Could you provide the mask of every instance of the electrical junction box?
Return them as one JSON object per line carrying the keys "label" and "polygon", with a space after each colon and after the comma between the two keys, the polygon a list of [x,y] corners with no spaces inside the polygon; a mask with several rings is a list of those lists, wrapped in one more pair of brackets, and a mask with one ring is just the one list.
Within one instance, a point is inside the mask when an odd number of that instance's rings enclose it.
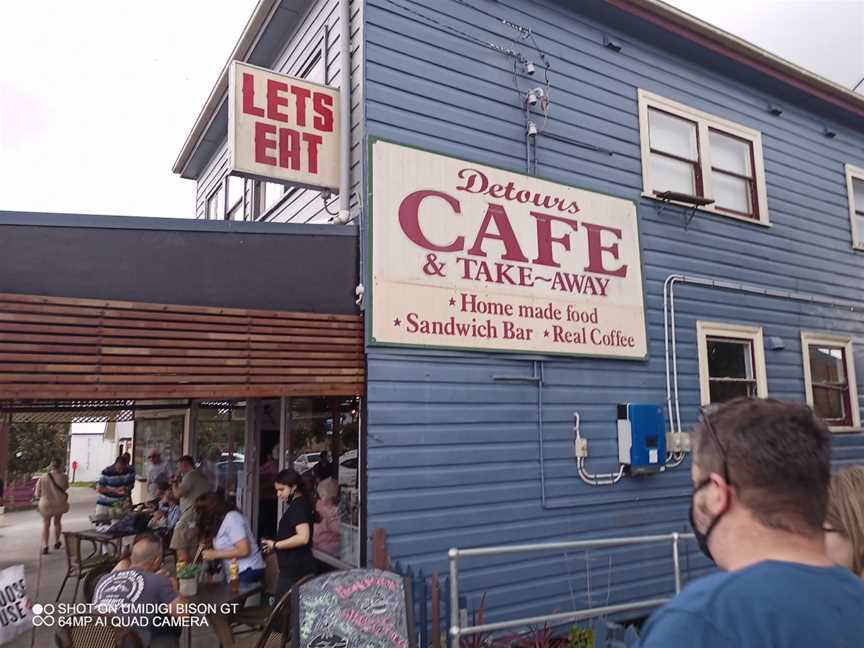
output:
{"label": "electrical junction box", "polygon": [[618,405],[618,431],[619,463],[629,466],[631,474],[660,471],[665,470],[666,452],[666,423],[662,407],[657,405],[627,403]]}

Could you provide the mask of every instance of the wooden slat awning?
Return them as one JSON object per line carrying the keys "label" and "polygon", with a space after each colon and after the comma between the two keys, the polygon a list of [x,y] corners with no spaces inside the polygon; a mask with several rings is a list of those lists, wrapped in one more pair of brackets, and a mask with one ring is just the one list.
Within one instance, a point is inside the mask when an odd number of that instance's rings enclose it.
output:
{"label": "wooden slat awning", "polygon": [[171,305],[0,293],[0,400],[46,399],[85,399],[89,400],[179,398],[231,399],[253,397],[351,395],[364,393],[365,365],[362,316]]}

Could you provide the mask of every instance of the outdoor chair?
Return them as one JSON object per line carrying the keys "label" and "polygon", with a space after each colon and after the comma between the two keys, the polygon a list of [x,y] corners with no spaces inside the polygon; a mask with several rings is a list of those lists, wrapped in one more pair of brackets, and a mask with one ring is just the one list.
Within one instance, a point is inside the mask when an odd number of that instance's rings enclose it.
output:
{"label": "outdoor chair", "polygon": [[265,571],[263,582],[262,600],[261,604],[241,608],[238,612],[231,616],[229,622],[232,628],[242,625],[257,630],[263,628],[273,610],[272,600],[275,595],[278,581],[279,569],[275,552],[272,552],[265,557]]}
{"label": "outdoor chair", "polygon": [[94,543],[94,551],[86,557],[82,555],[82,538],[78,532],[63,532],[64,543],[67,559],[67,569],[60,589],[55,600],[59,601],[69,577],[75,577],[76,581],[72,602],[76,601],[78,591],[81,581],[90,570],[107,562],[115,562],[115,557],[98,553]]}
{"label": "outdoor chair", "polygon": [[[276,604],[271,610],[260,633],[256,635],[248,634],[238,637],[235,643],[235,648],[283,648],[290,644],[290,626],[291,592],[289,590]],[[281,621],[281,629],[276,629],[277,621]]]}
{"label": "outdoor chair", "polygon": [[89,569],[83,580],[83,594],[85,603],[92,603],[96,588],[99,581],[102,577],[112,571],[117,562],[113,560],[111,561],[106,561]]}
{"label": "outdoor chair", "polygon": [[72,625],[59,629],[55,635],[55,648],[144,648],[140,638],[135,631],[127,628],[112,627],[111,618],[107,617],[104,625],[98,625],[94,623],[78,626],[74,625],[75,617],[95,619],[95,615],[71,615],[69,618]]}

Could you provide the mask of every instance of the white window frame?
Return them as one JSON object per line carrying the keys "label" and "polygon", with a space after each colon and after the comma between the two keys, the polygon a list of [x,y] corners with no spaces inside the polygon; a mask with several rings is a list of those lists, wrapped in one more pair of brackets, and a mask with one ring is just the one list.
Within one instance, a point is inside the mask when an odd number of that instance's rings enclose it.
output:
{"label": "white window frame", "polygon": [[756,397],[761,398],[767,398],[768,392],[763,333],[761,327],[717,322],[697,321],[697,338],[698,360],[700,391],[700,403],[704,406],[711,404],[710,393],[709,366],[707,348],[707,338],[714,337],[747,340],[751,342],[753,350],[754,369],[754,376],[756,384]]}
{"label": "white window frame", "polygon": [[[845,164],[846,174],[847,186],[852,242],[853,249],[864,251],[864,231],[858,231],[856,220],[856,207],[854,198],[853,183],[853,178],[858,180],[864,182],[864,168],[857,167],[850,164]],[[864,211],[864,205],[857,206],[859,210]]]}
{"label": "white window frame", "polygon": [[[714,198],[709,129],[715,129],[747,141],[752,145],[754,172],[758,210],[758,219],[727,212],[712,205],[703,206],[698,209],[721,216],[767,227],[771,227],[768,209],[761,132],[693,108],[639,88],[638,93],[640,135],[643,189],[643,197],[657,200],[651,179],[648,109],[654,108],[696,123],[699,142],[699,165],[701,169],[704,198]],[[692,205],[670,201],[676,204]]]}
{"label": "white window frame", "polygon": [[[224,220],[225,214],[225,196],[226,188],[224,178],[214,185],[214,187],[208,195],[205,201],[205,220]],[[210,205],[220,192],[222,196],[222,208],[221,213],[216,214],[215,217],[211,217],[210,212]]]}
{"label": "white window frame", "polygon": [[832,432],[845,432],[860,431],[861,423],[855,368],[855,362],[852,338],[848,336],[840,336],[832,334],[808,331],[802,331],[801,336],[803,368],[804,372],[806,401],[810,407],[814,408],[813,389],[809,353],[809,346],[843,346],[846,365],[847,380],[849,387],[849,397],[852,420],[852,426],[828,426]]}

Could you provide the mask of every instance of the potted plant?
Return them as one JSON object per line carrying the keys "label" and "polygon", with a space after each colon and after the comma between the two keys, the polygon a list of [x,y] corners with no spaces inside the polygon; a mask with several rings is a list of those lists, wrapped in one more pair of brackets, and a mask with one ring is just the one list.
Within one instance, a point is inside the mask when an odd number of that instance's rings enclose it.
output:
{"label": "potted plant", "polygon": [[177,569],[177,575],[179,586],[179,594],[191,597],[197,595],[197,590],[199,569],[199,565],[191,564],[186,564]]}

